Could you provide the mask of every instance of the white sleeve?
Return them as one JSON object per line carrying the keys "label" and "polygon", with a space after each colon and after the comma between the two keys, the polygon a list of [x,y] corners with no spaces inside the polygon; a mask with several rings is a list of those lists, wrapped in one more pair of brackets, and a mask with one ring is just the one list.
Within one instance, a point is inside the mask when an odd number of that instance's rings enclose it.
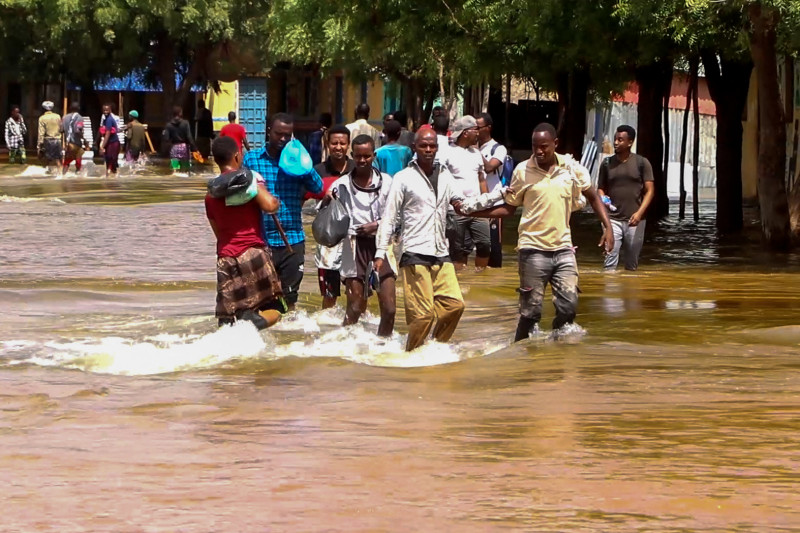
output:
{"label": "white sleeve", "polygon": [[390,246],[391,238],[395,230],[401,211],[404,195],[404,186],[402,182],[402,178],[395,177],[389,190],[383,215],[378,228],[376,243],[376,253],[375,258],[385,258],[387,249]]}

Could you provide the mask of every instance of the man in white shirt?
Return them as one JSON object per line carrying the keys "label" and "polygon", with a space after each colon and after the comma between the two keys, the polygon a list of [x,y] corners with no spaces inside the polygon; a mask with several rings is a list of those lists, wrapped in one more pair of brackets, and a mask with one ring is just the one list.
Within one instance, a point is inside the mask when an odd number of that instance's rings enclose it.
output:
{"label": "man in white shirt", "polygon": [[[485,176],[483,157],[476,147],[478,128],[476,120],[471,115],[466,115],[453,123],[451,137],[455,142],[449,149],[446,166],[454,178],[457,192],[464,199],[475,197],[488,191]],[[457,215],[453,212],[449,215],[453,222],[448,236],[450,256],[456,270],[464,269],[473,246],[476,250],[475,267],[477,271],[482,271],[488,264],[491,248],[489,225],[488,220]]]}
{"label": "man in white shirt", "polygon": [[[478,143],[484,163],[484,170],[486,174],[486,182],[488,191],[493,192],[502,187],[501,179],[504,168],[504,164],[508,154],[506,147],[496,141],[492,137],[493,120],[490,114],[484,112],[476,120],[478,128]],[[489,219],[491,248],[488,266],[495,268],[502,268],[502,218]],[[502,205],[502,200],[496,205]]]}
{"label": "man in white shirt", "polygon": [[436,133],[428,128],[418,131],[415,140],[415,150],[417,157],[408,167],[395,175],[378,231],[374,268],[379,272],[383,267],[392,236],[398,224],[402,229],[401,238],[402,251],[399,266],[403,273],[405,311],[409,332],[405,350],[411,351],[425,343],[432,330],[434,339],[445,343],[452,337],[465,307],[453,265],[450,261],[445,231],[448,206],[460,200],[452,175],[446,168],[436,162],[437,144]]}
{"label": "man in white shirt", "polygon": [[372,166],[375,156],[374,142],[368,135],[360,135],[352,141],[355,166],[353,170],[339,178],[331,187],[331,194],[340,194],[342,189],[347,189],[349,201],[347,206],[350,217],[350,228],[343,242],[341,276],[345,280],[347,303],[344,326],[355,324],[366,310],[368,297],[373,289],[377,289],[381,317],[377,336],[388,337],[392,335],[396,310],[395,286],[396,274],[387,261],[378,264],[374,260],[377,250],[376,237],[393,179]]}
{"label": "man in white shirt", "polygon": [[376,148],[381,146],[381,133],[368,122],[370,113],[370,105],[363,103],[356,106],[355,115],[356,120],[352,123],[347,124],[346,126],[351,132],[351,139],[355,139],[358,135],[368,135],[373,139]]}

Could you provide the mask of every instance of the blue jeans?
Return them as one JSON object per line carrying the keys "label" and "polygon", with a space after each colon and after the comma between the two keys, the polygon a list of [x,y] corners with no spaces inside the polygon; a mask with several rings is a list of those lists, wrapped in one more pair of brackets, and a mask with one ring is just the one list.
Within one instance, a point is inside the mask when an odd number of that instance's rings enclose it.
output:
{"label": "blue jeans", "polygon": [[[549,283],[551,287],[556,314],[553,323],[553,330],[573,322],[576,315],[578,300],[578,273],[575,255],[572,249],[567,249],[551,252],[528,249],[519,250],[519,272],[520,278],[519,299],[520,325],[526,332],[541,319],[545,285]],[[518,331],[518,336],[523,333]]]}
{"label": "blue jeans", "polygon": [[605,269],[612,270],[616,268],[618,264],[621,250],[623,251],[624,266],[626,270],[637,270],[639,257],[643,244],[645,233],[646,220],[641,220],[637,226],[630,226],[628,222],[610,219],[614,240],[614,246],[612,251],[608,253],[603,264]]}

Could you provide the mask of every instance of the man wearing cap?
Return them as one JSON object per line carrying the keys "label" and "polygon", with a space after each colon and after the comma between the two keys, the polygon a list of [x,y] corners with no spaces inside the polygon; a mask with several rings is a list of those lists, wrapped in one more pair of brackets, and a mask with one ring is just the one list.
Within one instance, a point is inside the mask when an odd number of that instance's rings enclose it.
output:
{"label": "man wearing cap", "polygon": [[[449,149],[445,164],[455,179],[456,191],[465,200],[489,191],[486,184],[483,159],[476,145],[478,133],[477,121],[471,115],[466,115],[453,123],[451,137],[455,142]],[[456,215],[454,211],[447,214],[451,219],[450,228],[448,236],[450,256],[457,271],[466,268],[468,257],[474,245],[476,249],[475,267],[477,271],[482,271],[488,264],[491,251],[490,229],[488,220]]]}
{"label": "man wearing cap", "polygon": [[56,172],[60,174],[63,158],[62,154],[61,133],[61,117],[52,111],[55,104],[51,101],[46,101],[41,104],[44,112],[39,118],[38,123],[38,130],[37,151],[44,160],[49,172],[52,166],[56,166]]}
{"label": "man wearing cap", "polygon": [[137,162],[141,154],[145,148],[145,127],[138,119],[140,114],[135,109],[129,112],[130,121],[127,125],[125,134],[127,142],[126,160],[130,162]]}

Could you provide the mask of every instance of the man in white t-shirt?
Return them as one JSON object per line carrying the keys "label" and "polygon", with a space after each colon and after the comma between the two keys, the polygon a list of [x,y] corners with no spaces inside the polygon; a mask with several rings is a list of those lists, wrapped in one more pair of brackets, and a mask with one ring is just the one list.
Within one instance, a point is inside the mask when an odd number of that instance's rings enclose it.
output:
{"label": "man in white t-shirt", "polygon": [[379,336],[388,337],[392,335],[396,311],[396,274],[387,260],[381,263],[377,272],[372,265],[377,251],[376,234],[386,205],[392,178],[373,167],[375,148],[374,140],[369,135],[359,135],[352,140],[353,159],[355,168],[335,181],[331,187],[331,195],[339,194],[342,188],[347,188],[347,206],[350,217],[350,228],[347,237],[343,240],[341,274],[345,284],[347,304],[344,325],[356,324],[366,308],[371,289],[377,289],[381,316],[378,332]]}
{"label": "man in white t-shirt", "polygon": [[[455,142],[449,149],[447,159],[444,163],[455,179],[456,190],[459,195],[466,199],[472,198],[488,191],[485,177],[484,162],[480,152],[476,147],[478,128],[476,120],[471,115],[466,115],[453,123],[451,137]],[[491,244],[488,220],[457,215],[453,212],[449,215],[454,223],[449,225],[451,229],[448,236],[450,256],[457,271],[464,269],[473,246],[476,250],[475,267],[477,272],[485,269],[488,264],[491,248]]]}
{"label": "man in white t-shirt", "polygon": [[[505,161],[508,154],[506,147],[496,141],[492,137],[493,120],[490,114],[484,112],[476,120],[478,128],[478,143],[483,159],[488,192],[494,192],[503,186],[501,180]],[[502,268],[502,218],[489,219],[490,231],[491,251],[488,266],[495,268]],[[496,205],[502,205],[501,201]]]}

